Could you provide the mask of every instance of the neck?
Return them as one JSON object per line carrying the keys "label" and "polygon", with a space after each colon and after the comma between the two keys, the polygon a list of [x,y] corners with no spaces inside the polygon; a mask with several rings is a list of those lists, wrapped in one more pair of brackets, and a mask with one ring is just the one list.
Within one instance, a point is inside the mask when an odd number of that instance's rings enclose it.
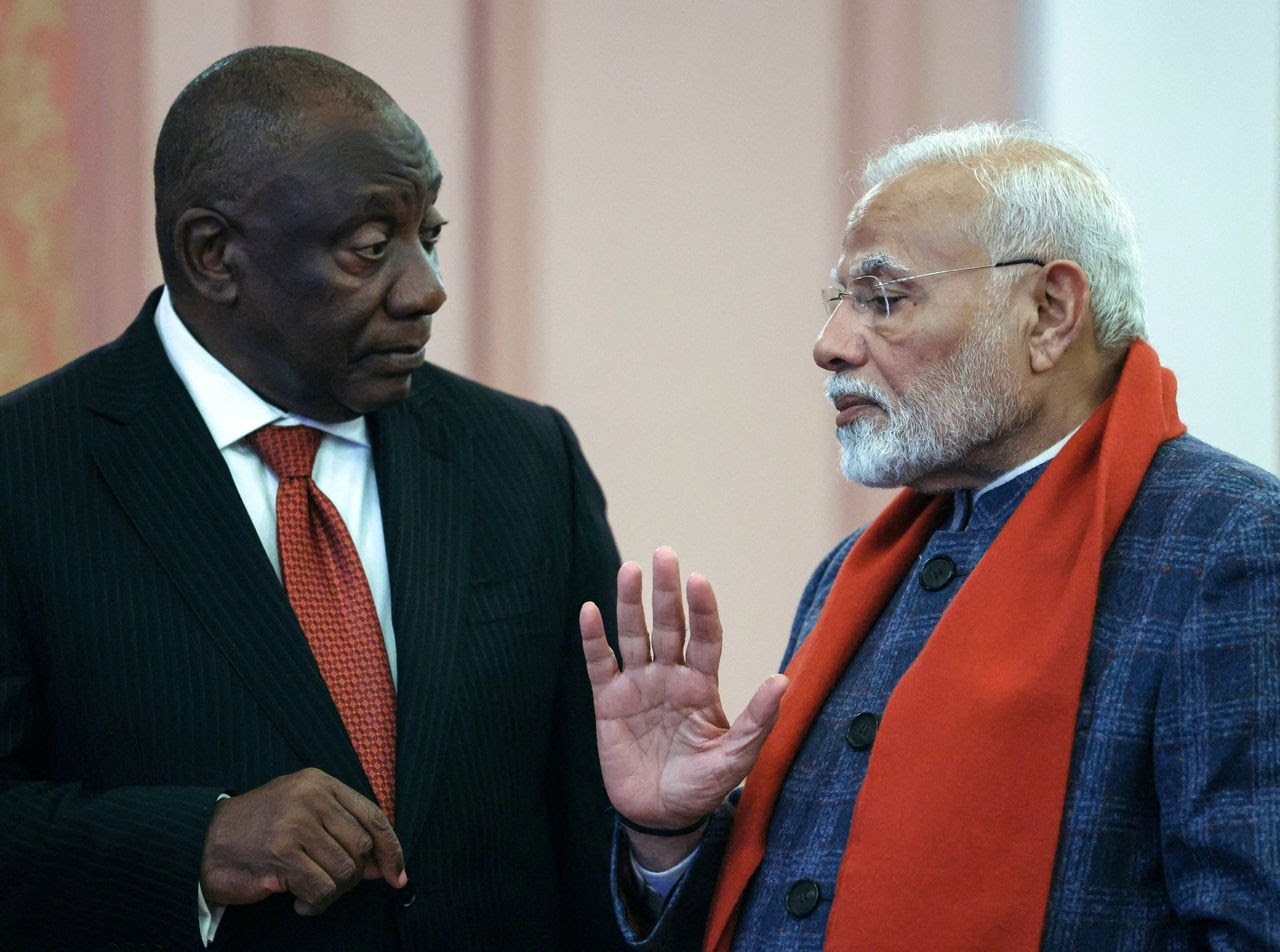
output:
{"label": "neck", "polygon": [[1079,428],[1107,398],[1114,389],[1123,363],[1123,352],[1119,358],[1100,366],[1094,374],[1072,378],[1063,373],[1039,382],[1043,400],[1025,425],[999,439],[977,448],[962,460],[946,469],[927,474],[909,486],[922,493],[937,494],[963,489],[978,490],[1043,453]]}

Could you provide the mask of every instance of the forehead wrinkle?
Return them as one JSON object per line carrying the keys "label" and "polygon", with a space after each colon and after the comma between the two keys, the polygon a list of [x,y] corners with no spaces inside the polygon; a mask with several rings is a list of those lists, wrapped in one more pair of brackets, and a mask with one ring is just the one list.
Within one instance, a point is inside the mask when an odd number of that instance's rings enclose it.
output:
{"label": "forehead wrinkle", "polygon": [[362,213],[368,217],[385,217],[394,215],[397,210],[397,202],[383,189],[366,194],[362,207]]}

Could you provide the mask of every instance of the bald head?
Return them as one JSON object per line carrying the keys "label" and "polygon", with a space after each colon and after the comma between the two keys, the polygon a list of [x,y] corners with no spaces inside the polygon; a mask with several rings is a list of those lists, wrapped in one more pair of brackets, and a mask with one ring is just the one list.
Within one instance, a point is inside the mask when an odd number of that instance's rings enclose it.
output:
{"label": "bald head", "polygon": [[340,106],[372,114],[399,111],[394,101],[374,80],[336,60],[312,51],[288,47],[257,47],[236,52],[211,65],[184,88],[168,111],[158,139],[154,167],[157,241],[166,283],[172,288],[184,281],[175,250],[174,225],[183,211],[194,206],[217,208],[248,196],[278,169],[280,157],[288,153],[302,137],[305,111],[320,106]]}

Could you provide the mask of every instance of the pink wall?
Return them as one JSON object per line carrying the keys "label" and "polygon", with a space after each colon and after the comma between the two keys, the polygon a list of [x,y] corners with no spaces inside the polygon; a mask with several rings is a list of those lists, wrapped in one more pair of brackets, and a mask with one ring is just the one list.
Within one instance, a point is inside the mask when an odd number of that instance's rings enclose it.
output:
{"label": "pink wall", "polygon": [[[374,5],[347,0],[115,0],[66,2],[51,61],[65,89],[72,62],[75,94],[55,108],[68,121],[79,177],[56,218],[75,250],[75,267],[58,262],[63,281],[75,294],[69,346],[47,344],[69,336],[48,307],[56,279],[24,291],[42,343],[14,348],[18,333],[6,326],[7,387],[122,329],[159,275],[151,232],[149,157],[166,106],[194,73],[228,51],[263,41],[319,48],[364,70],[384,85],[423,126],[446,172],[440,207],[451,221],[442,251],[450,301],[435,323],[434,359],[481,379],[567,410],[605,487],[623,556],[646,561],[653,545],[670,543],[717,584],[729,624],[724,683],[728,708],[736,709],[779,660],[796,595],[826,547],[873,513],[884,497],[842,483],[836,474],[832,419],[808,353],[820,323],[815,293],[831,264],[852,195],[843,177],[870,151],[913,126],[1013,113],[1016,0],[879,4],[854,0],[745,0],[727,3],[452,0],[390,0]],[[16,294],[6,281],[0,303],[10,309]],[[11,161],[12,146],[0,142],[0,160]],[[0,0],[0,16],[23,3]],[[7,29],[0,64],[13,46]]]}
{"label": "pink wall", "polygon": [[107,4],[86,0],[69,4],[76,49],[76,97],[72,119],[80,175],[76,183],[75,270],[69,277],[75,287],[84,348],[113,339],[138,310],[144,293],[157,281],[152,224],[149,169],[154,136],[141,105],[150,91],[148,29],[144,5],[131,2]]}

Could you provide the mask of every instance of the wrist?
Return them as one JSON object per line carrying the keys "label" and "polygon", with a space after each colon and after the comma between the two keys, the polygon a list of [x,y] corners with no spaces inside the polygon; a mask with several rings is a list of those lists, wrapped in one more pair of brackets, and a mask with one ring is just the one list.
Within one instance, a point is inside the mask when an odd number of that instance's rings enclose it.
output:
{"label": "wrist", "polygon": [[693,822],[677,827],[654,827],[641,824],[614,810],[615,814],[620,824],[630,832],[637,833],[656,838],[679,838],[700,831],[710,818],[710,814],[705,814]]}
{"label": "wrist", "polygon": [[661,872],[671,869],[687,857],[698,847],[705,833],[707,824],[703,823],[693,832],[677,836],[650,836],[624,827],[635,860],[645,869],[654,872]]}

